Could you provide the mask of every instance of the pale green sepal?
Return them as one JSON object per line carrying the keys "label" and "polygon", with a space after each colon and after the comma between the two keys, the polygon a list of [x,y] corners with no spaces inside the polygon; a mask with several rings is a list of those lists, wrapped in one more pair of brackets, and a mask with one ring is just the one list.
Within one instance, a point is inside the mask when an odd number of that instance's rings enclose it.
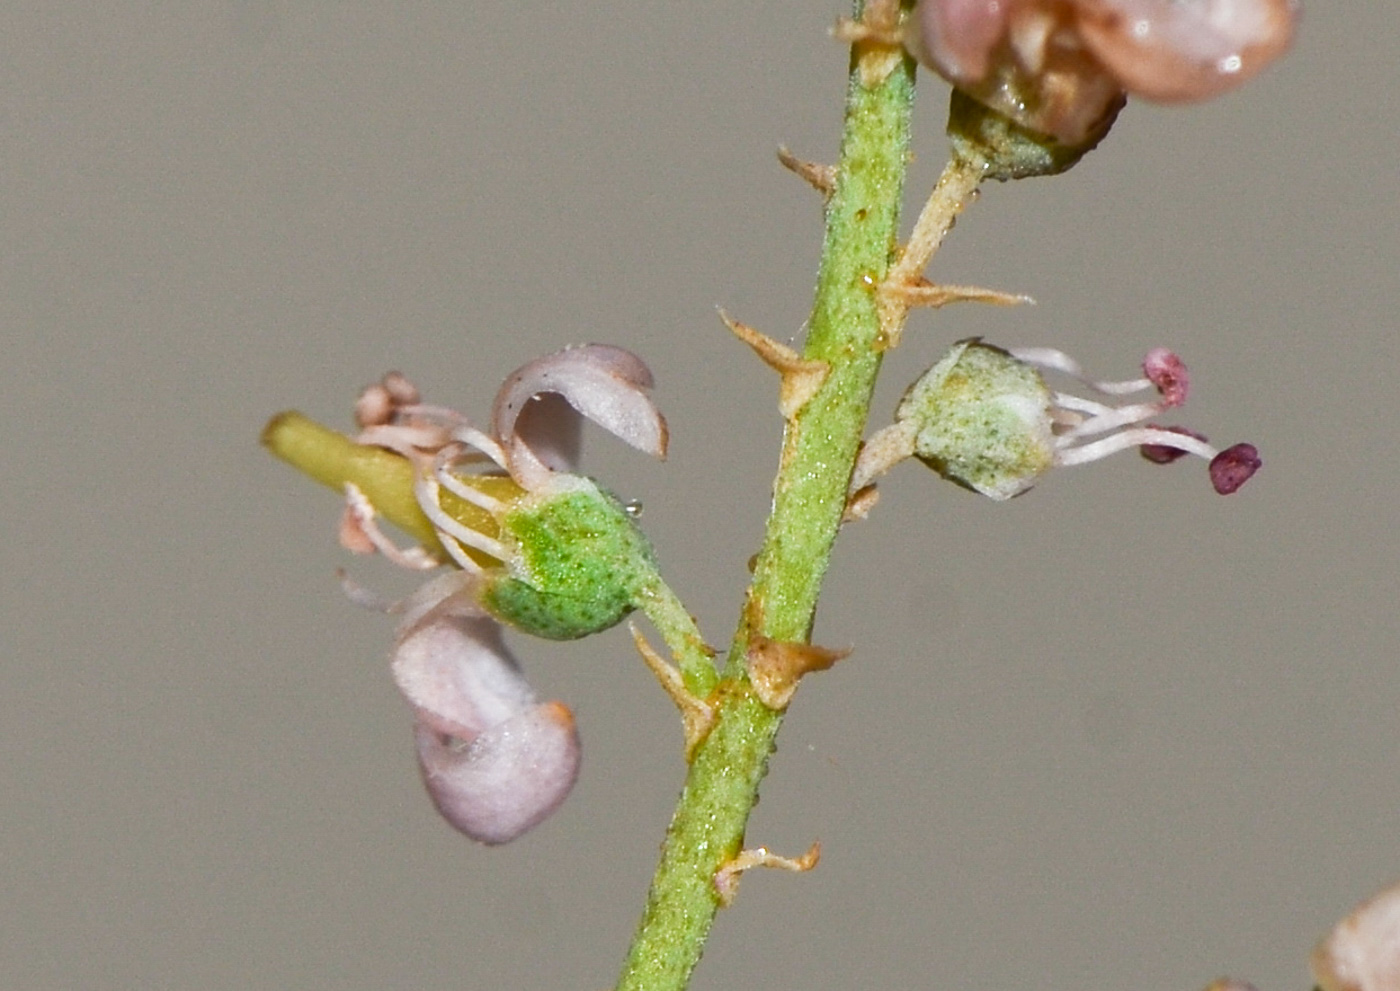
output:
{"label": "pale green sepal", "polygon": [[973,339],[960,342],[908,389],[896,412],[896,420],[914,426],[914,454],[944,477],[997,500],[1006,500],[1028,489],[1053,464],[1054,448],[1051,414],[1052,394],[1036,370],[1003,350]]}
{"label": "pale green sepal", "polygon": [[1071,168],[1105,137],[1122,105],[1121,100],[1113,105],[1103,120],[1082,143],[1072,145],[1024,126],[954,87],[952,92],[947,129],[956,157],[966,161],[983,163],[983,178],[1003,181],[1059,174]]}

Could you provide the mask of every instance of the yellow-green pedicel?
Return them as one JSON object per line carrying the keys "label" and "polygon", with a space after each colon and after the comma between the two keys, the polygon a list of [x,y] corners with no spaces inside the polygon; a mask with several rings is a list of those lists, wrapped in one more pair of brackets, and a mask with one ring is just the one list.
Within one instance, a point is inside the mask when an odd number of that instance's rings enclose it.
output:
{"label": "yellow-green pedicel", "polygon": [[507,572],[488,580],[482,603],[502,622],[530,634],[554,640],[575,639],[610,628],[632,611],[643,592],[657,581],[653,549],[619,502],[588,479],[576,476],[559,476],[559,487],[521,500],[501,518],[501,538],[509,547]]}
{"label": "yellow-green pedicel", "polygon": [[1003,350],[973,339],[960,342],[908,389],[896,413],[897,420],[914,428],[914,454],[944,477],[995,499],[1005,500],[1026,490],[1053,464],[1054,452],[1051,411],[1053,396],[1037,371]]}

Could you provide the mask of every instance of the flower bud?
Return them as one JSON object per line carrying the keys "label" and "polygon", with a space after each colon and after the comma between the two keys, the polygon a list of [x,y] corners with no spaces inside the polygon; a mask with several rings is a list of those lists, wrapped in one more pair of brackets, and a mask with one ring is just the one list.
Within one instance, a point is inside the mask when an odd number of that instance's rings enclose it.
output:
{"label": "flower bud", "polygon": [[997,500],[1005,500],[1026,490],[1055,463],[1055,450],[1051,417],[1052,395],[1038,372],[1001,349],[973,340],[959,342],[951,351],[910,387],[896,411],[896,421],[912,426],[913,454],[947,479]]}

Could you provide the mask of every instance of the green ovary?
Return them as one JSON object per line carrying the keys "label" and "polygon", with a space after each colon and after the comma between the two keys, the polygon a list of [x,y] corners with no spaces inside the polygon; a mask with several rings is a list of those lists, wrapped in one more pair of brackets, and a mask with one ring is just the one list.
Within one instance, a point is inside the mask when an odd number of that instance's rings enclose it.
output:
{"label": "green ovary", "polygon": [[610,628],[632,611],[641,592],[655,580],[654,554],[648,542],[616,500],[585,479],[574,478],[553,495],[531,498],[510,511],[502,521],[502,534],[512,550],[507,572],[488,584],[483,603],[500,621],[533,635],[556,640],[574,639]]}

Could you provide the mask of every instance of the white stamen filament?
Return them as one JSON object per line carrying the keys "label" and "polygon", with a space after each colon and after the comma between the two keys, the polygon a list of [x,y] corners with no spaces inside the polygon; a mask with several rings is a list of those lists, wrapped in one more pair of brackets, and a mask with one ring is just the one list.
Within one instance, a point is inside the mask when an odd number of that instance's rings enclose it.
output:
{"label": "white stamen filament", "polygon": [[419,450],[435,450],[448,440],[444,428],[434,424],[386,425],[372,426],[363,430],[354,439],[360,444],[383,447],[410,459]]}
{"label": "white stamen filament", "polygon": [[[1071,394],[1057,392],[1053,394],[1054,406],[1061,410],[1069,410],[1095,417],[1103,416],[1113,411],[1115,407]],[[1082,417],[1077,417],[1072,421],[1077,424],[1084,421]]]}
{"label": "white stamen filament", "polygon": [[448,447],[439,452],[435,459],[433,467],[433,476],[441,486],[462,499],[496,517],[506,510],[507,504],[468,484],[452,473],[451,467],[460,461],[463,451],[459,448]]}
{"label": "white stamen filament", "polygon": [[337,569],[336,575],[340,582],[343,594],[356,606],[376,612],[392,614],[402,611],[402,602],[385,597],[351,578],[343,569]]}
{"label": "white stamen filament", "polygon": [[1160,404],[1135,404],[1114,409],[1110,408],[1101,414],[1094,415],[1057,437],[1057,444],[1066,444],[1085,437],[1093,436],[1134,424],[1140,423],[1163,412]]}
{"label": "white stamen filament", "polygon": [[483,454],[503,470],[508,470],[507,456],[502,446],[485,433],[464,423],[453,431],[454,439],[469,445]]}
{"label": "white stamen filament", "polygon": [[458,564],[469,573],[479,573],[484,569],[463,550],[463,546],[470,547],[504,562],[507,556],[506,550],[500,542],[462,524],[442,510],[439,503],[439,485],[437,479],[430,476],[420,476],[415,481],[415,495],[421,509],[442,537],[451,538],[442,540],[443,546]]}
{"label": "white stamen filament", "polygon": [[1063,352],[1051,348],[1032,347],[1007,349],[1013,357],[1036,367],[1063,373],[1087,385],[1099,393],[1107,395],[1126,395],[1152,388],[1154,384],[1147,378],[1122,381],[1102,381],[1089,378],[1079,363]]}
{"label": "white stamen filament", "polygon": [[1209,444],[1189,435],[1158,428],[1145,427],[1112,434],[1092,443],[1056,449],[1055,462],[1060,465],[1070,465],[1081,464],[1100,459],[1123,450],[1144,445],[1156,445],[1181,450],[1200,457],[1208,461],[1214,458],[1219,452]]}

